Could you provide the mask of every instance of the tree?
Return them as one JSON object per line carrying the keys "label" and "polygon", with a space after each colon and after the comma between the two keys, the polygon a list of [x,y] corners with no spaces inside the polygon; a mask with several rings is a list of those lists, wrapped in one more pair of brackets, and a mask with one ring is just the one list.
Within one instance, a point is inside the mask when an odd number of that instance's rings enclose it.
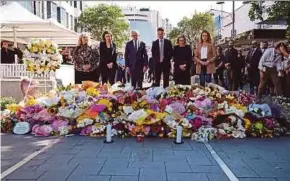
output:
{"label": "tree", "polygon": [[212,17],[209,13],[195,13],[191,18],[185,17],[179,22],[178,21],[177,28],[171,33],[170,34],[172,38],[174,34],[176,37],[177,38],[176,34],[179,33],[179,34],[182,33],[186,38],[187,42],[191,45],[192,45],[199,39],[201,31],[205,30],[209,31],[211,35],[213,35],[214,29],[214,23]]}
{"label": "tree", "polygon": [[176,40],[181,33],[180,29],[177,27],[175,27],[169,32],[168,37],[171,41],[171,43],[172,41],[174,45],[176,41]]}
{"label": "tree", "polygon": [[82,28],[90,33],[95,40],[101,41],[103,32],[106,30],[110,31],[113,35],[114,42],[116,43],[117,47],[122,47],[123,43],[127,40],[129,39],[129,25],[124,18],[121,8],[115,5],[98,4],[100,5],[90,7],[85,9],[81,14],[79,17],[79,20],[77,26]]}
{"label": "tree", "polygon": [[289,38],[290,34],[290,2],[288,1],[273,1],[271,4],[265,5],[265,1],[261,1],[257,2],[253,1],[252,3],[251,1],[251,9],[250,9],[248,14],[249,16],[251,21],[259,20],[262,21],[264,20],[264,16],[265,14],[269,17],[265,18],[270,21],[285,20],[286,24],[288,25],[287,30],[287,34]]}

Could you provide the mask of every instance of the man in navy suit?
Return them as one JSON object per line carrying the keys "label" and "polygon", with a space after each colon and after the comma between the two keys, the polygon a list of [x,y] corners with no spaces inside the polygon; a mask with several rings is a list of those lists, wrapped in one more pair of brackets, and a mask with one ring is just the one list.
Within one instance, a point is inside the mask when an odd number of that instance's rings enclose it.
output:
{"label": "man in navy suit", "polygon": [[131,77],[131,84],[135,89],[137,83],[138,88],[142,88],[143,77],[144,73],[147,69],[148,61],[148,57],[145,43],[141,41],[138,39],[139,35],[137,31],[132,31],[131,34],[132,40],[128,42],[127,42],[125,50],[125,59],[126,71],[130,73]]}
{"label": "man in navy suit", "polygon": [[173,51],[172,44],[170,40],[164,38],[164,29],[162,28],[158,28],[157,31],[158,39],[152,43],[152,56],[154,60],[155,66],[155,82],[156,86],[160,86],[161,74],[163,74],[163,87],[165,88],[169,86],[169,78],[171,66],[172,53]]}

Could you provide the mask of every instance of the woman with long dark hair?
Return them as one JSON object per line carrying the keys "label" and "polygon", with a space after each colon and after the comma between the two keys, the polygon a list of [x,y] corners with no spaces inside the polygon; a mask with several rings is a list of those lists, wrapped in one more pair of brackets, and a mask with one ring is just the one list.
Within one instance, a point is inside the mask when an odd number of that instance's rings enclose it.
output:
{"label": "woman with long dark hair", "polygon": [[175,84],[188,85],[190,85],[190,70],[192,62],[192,51],[189,45],[186,44],[186,39],[184,35],[182,35],[177,38],[177,44],[178,45],[174,46],[173,52],[174,70],[174,76]]}
{"label": "woman with long dark hair", "polygon": [[115,78],[117,66],[117,58],[116,45],[112,40],[112,35],[109,31],[105,31],[102,36],[103,40],[100,44],[100,66],[102,81],[103,84],[109,82],[111,85],[115,83]]}
{"label": "woman with long dark hair", "polygon": [[216,58],[216,50],[211,40],[211,37],[209,32],[205,30],[201,33],[200,41],[196,46],[195,56],[196,66],[196,73],[200,75],[200,84],[203,86],[205,86],[206,81],[207,83],[211,82],[211,77],[214,72],[215,74],[215,66],[214,62]]}
{"label": "woman with long dark hair", "polygon": [[97,67],[99,62],[98,51],[90,46],[89,40],[89,36],[87,34],[83,33],[79,36],[78,43],[73,55],[75,71],[75,84],[81,84],[83,80],[84,81],[88,81],[86,80],[97,82],[99,81],[98,71]]}

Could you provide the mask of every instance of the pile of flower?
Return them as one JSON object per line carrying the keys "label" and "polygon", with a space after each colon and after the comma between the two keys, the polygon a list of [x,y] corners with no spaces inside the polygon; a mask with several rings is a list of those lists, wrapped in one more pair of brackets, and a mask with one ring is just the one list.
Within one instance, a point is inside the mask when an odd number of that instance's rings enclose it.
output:
{"label": "pile of flower", "polygon": [[9,104],[4,111],[5,118],[0,119],[6,120],[5,124],[10,126],[20,122],[28,122],[31,128],[31,133],[37,136],[42,136],[76,134],[94,137],[101,137],[105,135],[107,125],[111,124],[113,129],[112,134],[122,137],[135,136],[175,137],[178,124],[183,127],[183,136],[187,137],[200,141],[205,141],[213,139],[244,138],[247,136],[262,137],[269,137],[280,136],[286,131],[277,121],[277,114],[273,115],[272,110],[267,104],[253,104],[254,96],[243,93],[227,91],[216,85],[210,84],[205,88],[197,86],[183,86],[177,85],[164,89],[159,87],[151,88],[147,90],[135,90],[129,85],[123,85],[119,83],[112,85],[103,85],[92,82],[85,82],[81,85],[62,87],[53,93],[36,98],[30,97],[22,104]]}
{"label": "pile of flower", "polygon": [[27,48],[24,52],[24,62],[27,68],[27,71],[29,71],[40,75],[52,73],[59,69],[62,61],[62,57],[60,53],[59,52],[57,44],[49,40],[43,39],[35,39],[30,42],[27,46]]}

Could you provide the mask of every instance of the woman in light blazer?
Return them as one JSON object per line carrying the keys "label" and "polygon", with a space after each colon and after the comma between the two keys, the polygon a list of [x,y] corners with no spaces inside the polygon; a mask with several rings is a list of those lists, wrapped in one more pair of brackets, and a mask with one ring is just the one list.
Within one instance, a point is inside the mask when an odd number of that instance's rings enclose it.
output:
{"label": "woman in light blazer", "polygon": [[215,73],[215,64],[214,62],[216,58],[216,49],[212,42],[211,37],[208,31],[204,30],[201,34],[200,42],[196,45],[195,55],[196,69],[196,73],[200,75],[200,84],[201,86],[205,86],[205,83],[210,83],[212,74]]}

